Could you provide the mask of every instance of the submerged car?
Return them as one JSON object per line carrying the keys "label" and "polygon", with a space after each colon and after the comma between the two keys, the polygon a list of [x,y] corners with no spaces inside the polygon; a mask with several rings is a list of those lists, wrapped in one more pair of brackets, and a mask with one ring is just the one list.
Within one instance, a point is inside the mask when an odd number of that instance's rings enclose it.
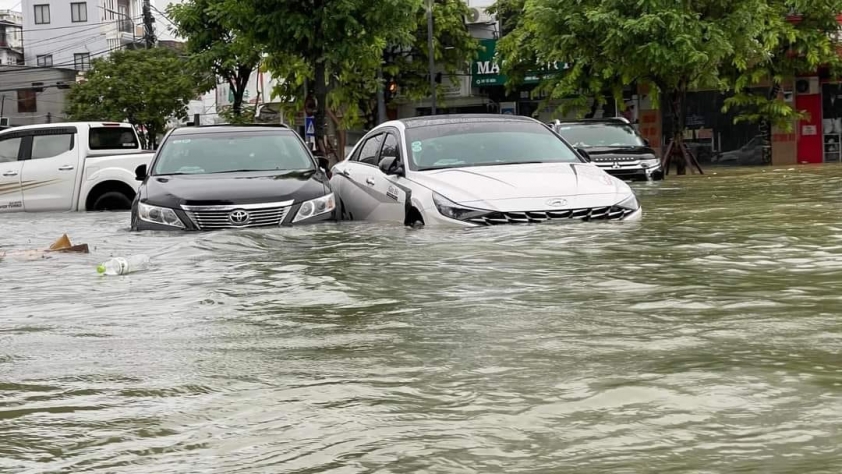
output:
{"label": "submerged car", "polygon": [[428,225],[482,226],[510,223],[533,223],[557,220],[638,220],[642,212],[637,199],[627,184],[610,176],[577,153],[570,145],[540,122],[527,117],[492,115],[447,115],[396,120],[378,126],[361,139],[350,156],[332,168],[331,185],[338,197],[338,216],[346,220],[396,221],[409,225]]}
{"label": "submerged car", "polygon": [[136,179],[142,181],[132,206],[131,230],[205,230],[305,224],[332,219],[335,203],[326,171],[312,155],[300,137],[289,128],[274,126],[226,126],[191,127],[177,128],[165,137],[149,167],[141,166],[136,170]]}
{"label": "submerged car", "polygon": [[625,118],[589,119],[567,122],[555,121],[552,125],[553,129],[576,148],[584,150],[592,162],[613,176],[623,179],[634,180],[663,180],[664,173],[659,159],[649,144]]}

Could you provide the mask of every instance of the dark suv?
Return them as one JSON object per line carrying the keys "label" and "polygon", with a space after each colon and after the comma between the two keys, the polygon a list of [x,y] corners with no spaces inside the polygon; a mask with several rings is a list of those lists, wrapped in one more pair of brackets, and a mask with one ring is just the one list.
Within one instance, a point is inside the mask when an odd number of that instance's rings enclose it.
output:
{"label": "dark suv", "polygon": [[633,180],[661,180],[664,176],[660,161],[647,140],[643,139],[635,129],[625,118],[589,119],[566,122],[556,121],[551,124],[552,129],[577,149],[585,151],[591,161],[608,173],[619,178]]}
{"label": "dark suv", "polygon": [[335,200],[324,166],[312,155],[300,137],[288,127],[268,126],[225,126],[187,127],[175,129],[164,138],[148,169],[144,164],[136,170],[137,178],[141,183],[132,207],[131,230],[207,230],[229,228],[264,227],[317,222],[334,218]]}

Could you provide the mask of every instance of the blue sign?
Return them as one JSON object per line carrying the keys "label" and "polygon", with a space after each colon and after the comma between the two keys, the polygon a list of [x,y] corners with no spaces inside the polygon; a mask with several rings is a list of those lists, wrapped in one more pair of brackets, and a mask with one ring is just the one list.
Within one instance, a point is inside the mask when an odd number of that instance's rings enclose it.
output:
{"label": "blue sign", "polygon": [[307,116],[305,119],[305,137],[315,137],[314,117],[312,116]]}

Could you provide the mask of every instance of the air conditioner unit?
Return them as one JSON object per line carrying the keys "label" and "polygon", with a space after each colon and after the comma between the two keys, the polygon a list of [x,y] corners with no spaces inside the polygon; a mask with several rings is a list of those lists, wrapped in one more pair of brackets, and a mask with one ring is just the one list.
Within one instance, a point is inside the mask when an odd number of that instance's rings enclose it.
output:
{"label": "air conditioner unit", "polygon": [[9,127],[10,125],[10,118],[8,117],[0,117],[0,127]]}
{"label": "air conditioner unit", "polygon": [[796,80],[795,86],[795,90],[797,95],[816,95],[820,93],[819,78],[817,77],[810,77],[806,78],[800,78]]}
{"label": "air conditioner unit", "polygon": [[465,20],[466,24],[485,24],[494,23],[494,19],[484,8],[470,7],[470,13],[466,16]]}

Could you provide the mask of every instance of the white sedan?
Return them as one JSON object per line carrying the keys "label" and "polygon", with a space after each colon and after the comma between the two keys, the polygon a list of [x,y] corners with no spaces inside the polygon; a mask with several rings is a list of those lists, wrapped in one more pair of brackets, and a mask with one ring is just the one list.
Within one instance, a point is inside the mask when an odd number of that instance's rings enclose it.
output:
{"label": "white sedan", "polygon": [[384,123],[371,131],[359,141],[348,158],[334,166],[330,183],[339,200],[337,213],[342,220],[392,221],[414,226],[482,226],[510,223],[532,223],[575,219],[586,220],[635,220],[641,218],[642,211],[637,199],[628,185],[602,171],[542,123],[527,117],[492,115],[450,115],[412,118]]}

